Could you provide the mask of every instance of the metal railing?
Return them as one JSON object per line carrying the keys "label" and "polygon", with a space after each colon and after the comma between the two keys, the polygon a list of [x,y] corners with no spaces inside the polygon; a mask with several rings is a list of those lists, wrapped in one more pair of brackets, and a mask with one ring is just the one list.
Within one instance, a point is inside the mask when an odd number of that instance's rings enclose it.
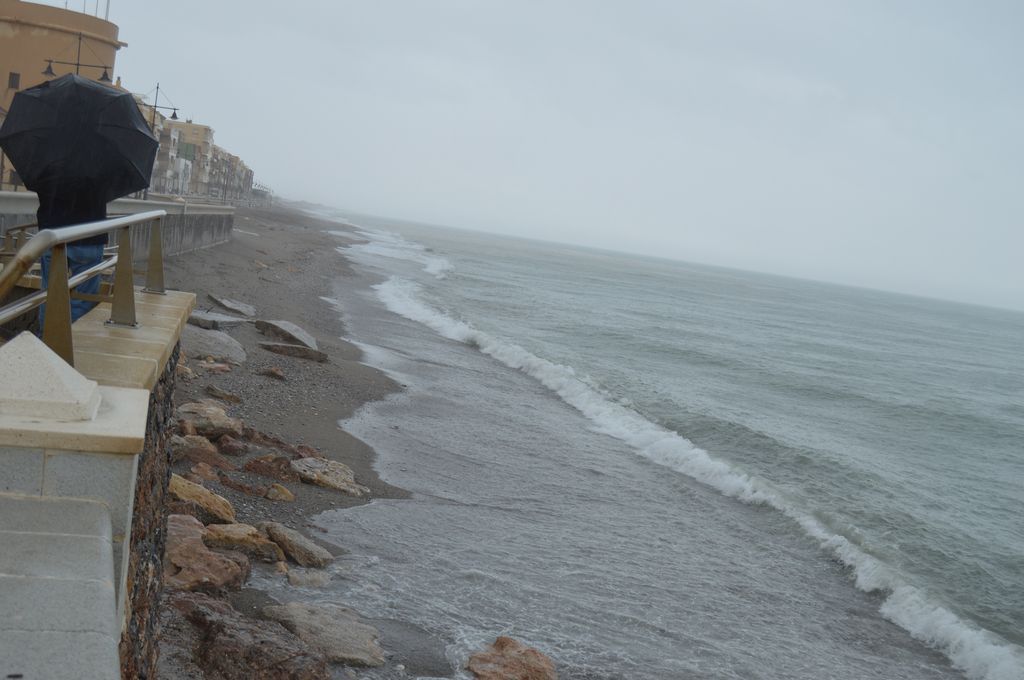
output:
{"label": "metal railing", "polygon": [[[163,259],[160,219],[166,215],[165,210],[155,210],[75,226],[42,230],[27,240],[25,230],[35,225],[22,225],[9,231],[11,249],[5,235],[3,268],[0,272],[0,303],[6,298],[46,251],[52,251],[47,288],[0,307],[0,326],[42,305],[46,305],[42,339],[56,353],[73,367],[74,353],[71,326],[71,298],[112,304],[109,324],[136,328],[135,296],[131,247],[131,228],[152,222],[144,292],[164,295]],[[108,232],[116,232],[117,252],[106,257],[98,264],[69,278],[66,249],[68,244]],[[73,291],[74,287],[114,267],[113,284],[107,288],[108,293],[88,294]],[[20,243],[15,253],[12,247]]]}

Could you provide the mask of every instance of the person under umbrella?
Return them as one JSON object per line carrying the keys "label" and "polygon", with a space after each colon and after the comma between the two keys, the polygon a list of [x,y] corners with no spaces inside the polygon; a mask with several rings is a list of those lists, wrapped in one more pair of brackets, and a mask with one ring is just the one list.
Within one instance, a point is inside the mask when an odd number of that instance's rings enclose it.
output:
{"label": "person under umbrella", "polygon": [[[36,192],[39,199],[37,221],[40,229],[53,229],[106,219],[107,202],[148,187],[158,144],[131,94],[75,75],[70,74],[16,93],[8,114],[0,130],[0,144],[27,188]],[[71,277],[101,262],[108,235],[103,234],[68,244],[66,251]],[[87,312],[96,304],[85,300],[72,300],[72,322]],[[80,293],[94,294],[99,291],[100,280],[97,275],[76,288]],[[41,259],[43,288],[47,287],[51,254],[47,253]]]}

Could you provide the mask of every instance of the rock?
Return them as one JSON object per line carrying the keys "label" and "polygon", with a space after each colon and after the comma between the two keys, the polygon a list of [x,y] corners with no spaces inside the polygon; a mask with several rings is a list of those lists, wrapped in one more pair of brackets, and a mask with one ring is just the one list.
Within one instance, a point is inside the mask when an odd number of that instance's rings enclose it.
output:
{"label": "rock", "polygon": [[255,527],[247,524],[237,523],[235,524],[215,524],[207,527],[203,540],[208,547],[239,551],[245,554],[267,562],[276,562],[286,559],[280,547]]}
{"label": "rock", "polygon": [[211,466],[203,461],[191,467],[190,472],[200,479],[207,481],[216,481],[218,478],[216,470]]}
{"label": "rock", "polygon": [[266,532],[270,539],[279,545],[287,556],[301,566],[308,567],[323,567],[333,561],[333,557],[328,551],[300,533],[277,522],[260,522],[259,528]]}
{"label": "rock", "polygon": [[195,502],[189,501],[184,501],[172,498],[168,498],[165,503],[168,514],[187,515],[195,518],[201,523],[205,525],[218,523],[223,521],[223,520],[209,512]]}
{"label": "rock", "polygon": [[466,668],[471,671],[478,680],[557,680],[558,677],[552,660],[542,653],[507,636],[501,636],[489,647],[471,656]]}
{"label": "rock", "polygon": [[175,367],[175,371],[176,377],[187,382],[193,380],[196,376],[195,372],[189,367],[180,361]]}
{"label": "rock", "polygon": [[362,621],[356,613],[346,608],[328,604],[315,605],[296,602],[278,606],[265,607],[262,613],[264,617],[277,621],[313,648],[324,654],[329,661],[364,666],[382,666],[385,661],[384,653],[378,643],[378,631]]}
{"label": "rock", "polygon": [[314,337],[302,328],[291,322],[280,320],[257,320],[255,323],[257,330],[264,335],[273,336],[283,340],[288,343],[302,345],[310,349],[317,350],[318,346]]}
{"label": "rock", "polygon": [[300,444],[294,447],[294,454],[301,458],[325,458],[324,454],[318,450],[308,445]]}
{"label": "rock", "polygon": [[243,401],[241,397],[237,395],[222,389],[214,385],[207,385],[205,388],[206,393],[215,398],[231,403],[237,404]]}
{"label": "rock", "polygon": [[217,374],[224,374],[232,371],[232,367],[230,364],[217,362],[199,361],[198,366],[207,372]]}
{"label": "rock", "polygon": [[207,330],[191,325],[187,325],[182,329],[181,340],[182,348],[188,357],[204,359],[211,357],[218,360],[228,361],[238,364],[244,363],[247,356],[241,344],[232,337],[221,331]]}
{"label": "rock", "polygon": [[266,477],[282,481],[299,481],[299,475],[291,466],[291,459],[283,456],[266,455],[249,460],[243,467],[244,470]]}
{"label": "rock", "polygon": [[[185,459],[197,464],[205,464],[215,469],[219,470],[232,471],[238,468],[217,452],[211,443],[210,448],[194,446],[190,446],[179,449],[180,459],[175,460]],[[195,439],[202,439],[208,442],[206,439],[196,436]]]}
{"label": "rock", "polygon": [[291,461],[290,465],[302,481],[320,486],[337,490],[347,494],[359,497],[369,493],[369,489],[360,485],[355,482],[353,471],[342,463],[321,458],[310,457]]}
{"label": "rock", "polygon": [[177,435],[172,435],[169,440],[170,453],[172,462],[177,462],[190,457],[190,454],[196,453],[202,460],[202,456],[217,453],[216,447],[204,437],[192,434],[183,436]]}
{"label": "rock", "polygon": [[209,294],[211,300],[222,307],[238,314],[242,314],[243,316],[252,317],[256,316],[256,309],[251,305],[230,299]]}
{"label": "rock", "polygon": [[248,452],[248,445],[244,442],[234,438],[229,434],[225,434],[218,439],[216,446],[220,453],[231,456],[241,456]]}
{"label": "rock", "polygon": [[323,363],[328,361],[328,357],[324,352],[301,345],[278,343],[260,342],[260,347],[269,351],[279,354],[301,358]]}
{"label": "rock", "polygon": [[226,330],[250,321],[240,317],[222,314],[217,312],[198,310],[194,310],[188,319],[188,323],[208,330]]}
{"label": "rock", "polygon": [[164,562],[164,583],[168,588],[184,590],[218,590],[225,587],[236,588],[240,587],[249,569],[244,569],[234,560],[224,555],[211,551],[203,542],[204,527],[196,518],[186,515],[172,514],[167,519],[167,539]]}
{"label": "rock", "polygon": [[173,430],[180,436],[184,436],[197,435],[194,427],[190,421],[182,420],[177,420]]}
{"label": "rock", "polygon": [[290,572],[287,562],[283,561],[280,561],[274,564],[275,573],[285,575]]}
{"label": "rock", "polygon": [[213,400],[203,400],[196,402],[189,402],[177,408],[176,415],[179,419],[190,422],[197,433],[211,439],[215,439],[226,434],[241,438],[243,430],[243,424],[241,420],[229,417],[221,406]]}
{"label": "rock", "polygon": [[330,574],[322,570],[311,570],[296,568],[288,571],[288,580],[290,585],[298,587],[312,587],[321,588],[327,585],[331,579]]}
{"label": "rock", "polygon": [[260,375],[271,377],[283,381],[286,379],[285,375],[282,369],[279,367],[273,366],[275,367],[268,367],[257,372]]}
{"label": "rock", "polygon": [[251,485],[234,479],[223,473],[220,473],[218,479],[221,484],[226,487],[252,496],[264,498],[268,490],[266,486]]}
{"label": "rock", "polygon": [[235,523],[235,511],[231,504],[225,499],[202,486],[188,481],[176,474],[172,474],[168,490],[176,498],[181,501],[194,503],[207,512],[218,519],[220,523]]}
{"label": "rock", "polygon": [[168,599],[169,606],[182,613],[185,619],[198,629],[200,642],[193,654],[207,677],[223,680],[326,680],[330,677],[324,655],[305,643],[278,623],[245,617],[226,602],[196,593],[176,593]]}
{"label": "rock", "polygon": [[253,444],[259,446],[264,446],[274,448],[289,453],[295,453],[295,447],[290,444],[271,434],[262,432],[246,425],[243,431],[243,438]]}
{"label": "rock", "polygon": [[272,501],[287,502],[293,502],[295,498],[294,494],[287,488],[280,484],[274,483],[268,489],[264,497]]}

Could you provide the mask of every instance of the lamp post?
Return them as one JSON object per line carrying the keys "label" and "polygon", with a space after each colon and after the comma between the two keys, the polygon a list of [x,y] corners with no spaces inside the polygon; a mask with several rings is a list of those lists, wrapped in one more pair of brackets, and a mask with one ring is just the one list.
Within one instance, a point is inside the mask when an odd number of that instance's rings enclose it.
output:
{"label": "lamp post", "polygon": [[155,133],[155,118],[157,110],[171,110],[172,112],[170,119],[173,120],[178,120],[177,111],[177,107],[169,106],[159,106],[160,86],[157,82],[154,99],[154,103],[150,107],[152,111],[151,114],[151,128]]}
{"label": "lamp post", "polygon": [[[150,124],[151,129],[156,135],[156,116],[157,110],[170,110],[171,112],[170,120],[178,120],[177,107],[169,106],[163,106],[159,105],[160,89],[159,83],[157,83],[154,97],[153,104],[149,105],[151,109]],[[143,200],[148,199],[148,186],[143,193]]]}
{"label": "lamp post", "polygon": [[83,38],[83,33],[77,33],[77,54],[75,62],[64,61],[53,59],[45,59],[47,66],[42,74],[48,77],[54,77],[57,75],[53,69],[53,64],[75,66],[75,75],[80,75],[80,68],[84,66],[88,68],[102,68],[103,72],[98,80],[105,83],[110,83],[111,79],[109,72],[110,66],[103,64],[90,64],[81,62],[81,57]]}

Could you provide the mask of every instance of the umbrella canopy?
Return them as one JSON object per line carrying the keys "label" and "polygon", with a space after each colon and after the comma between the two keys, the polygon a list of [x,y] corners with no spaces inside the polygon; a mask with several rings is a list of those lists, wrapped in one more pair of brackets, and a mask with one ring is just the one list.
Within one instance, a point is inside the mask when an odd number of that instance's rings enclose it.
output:
{"label": "umbrella canopy", "polygon": [[158,144],[131,94],[70,74],[16,93],[5,121],[0,129],[0,146],[11,161],[25,186],[42,196],[70,196],[87,192],[102,204],[148,187]]}

